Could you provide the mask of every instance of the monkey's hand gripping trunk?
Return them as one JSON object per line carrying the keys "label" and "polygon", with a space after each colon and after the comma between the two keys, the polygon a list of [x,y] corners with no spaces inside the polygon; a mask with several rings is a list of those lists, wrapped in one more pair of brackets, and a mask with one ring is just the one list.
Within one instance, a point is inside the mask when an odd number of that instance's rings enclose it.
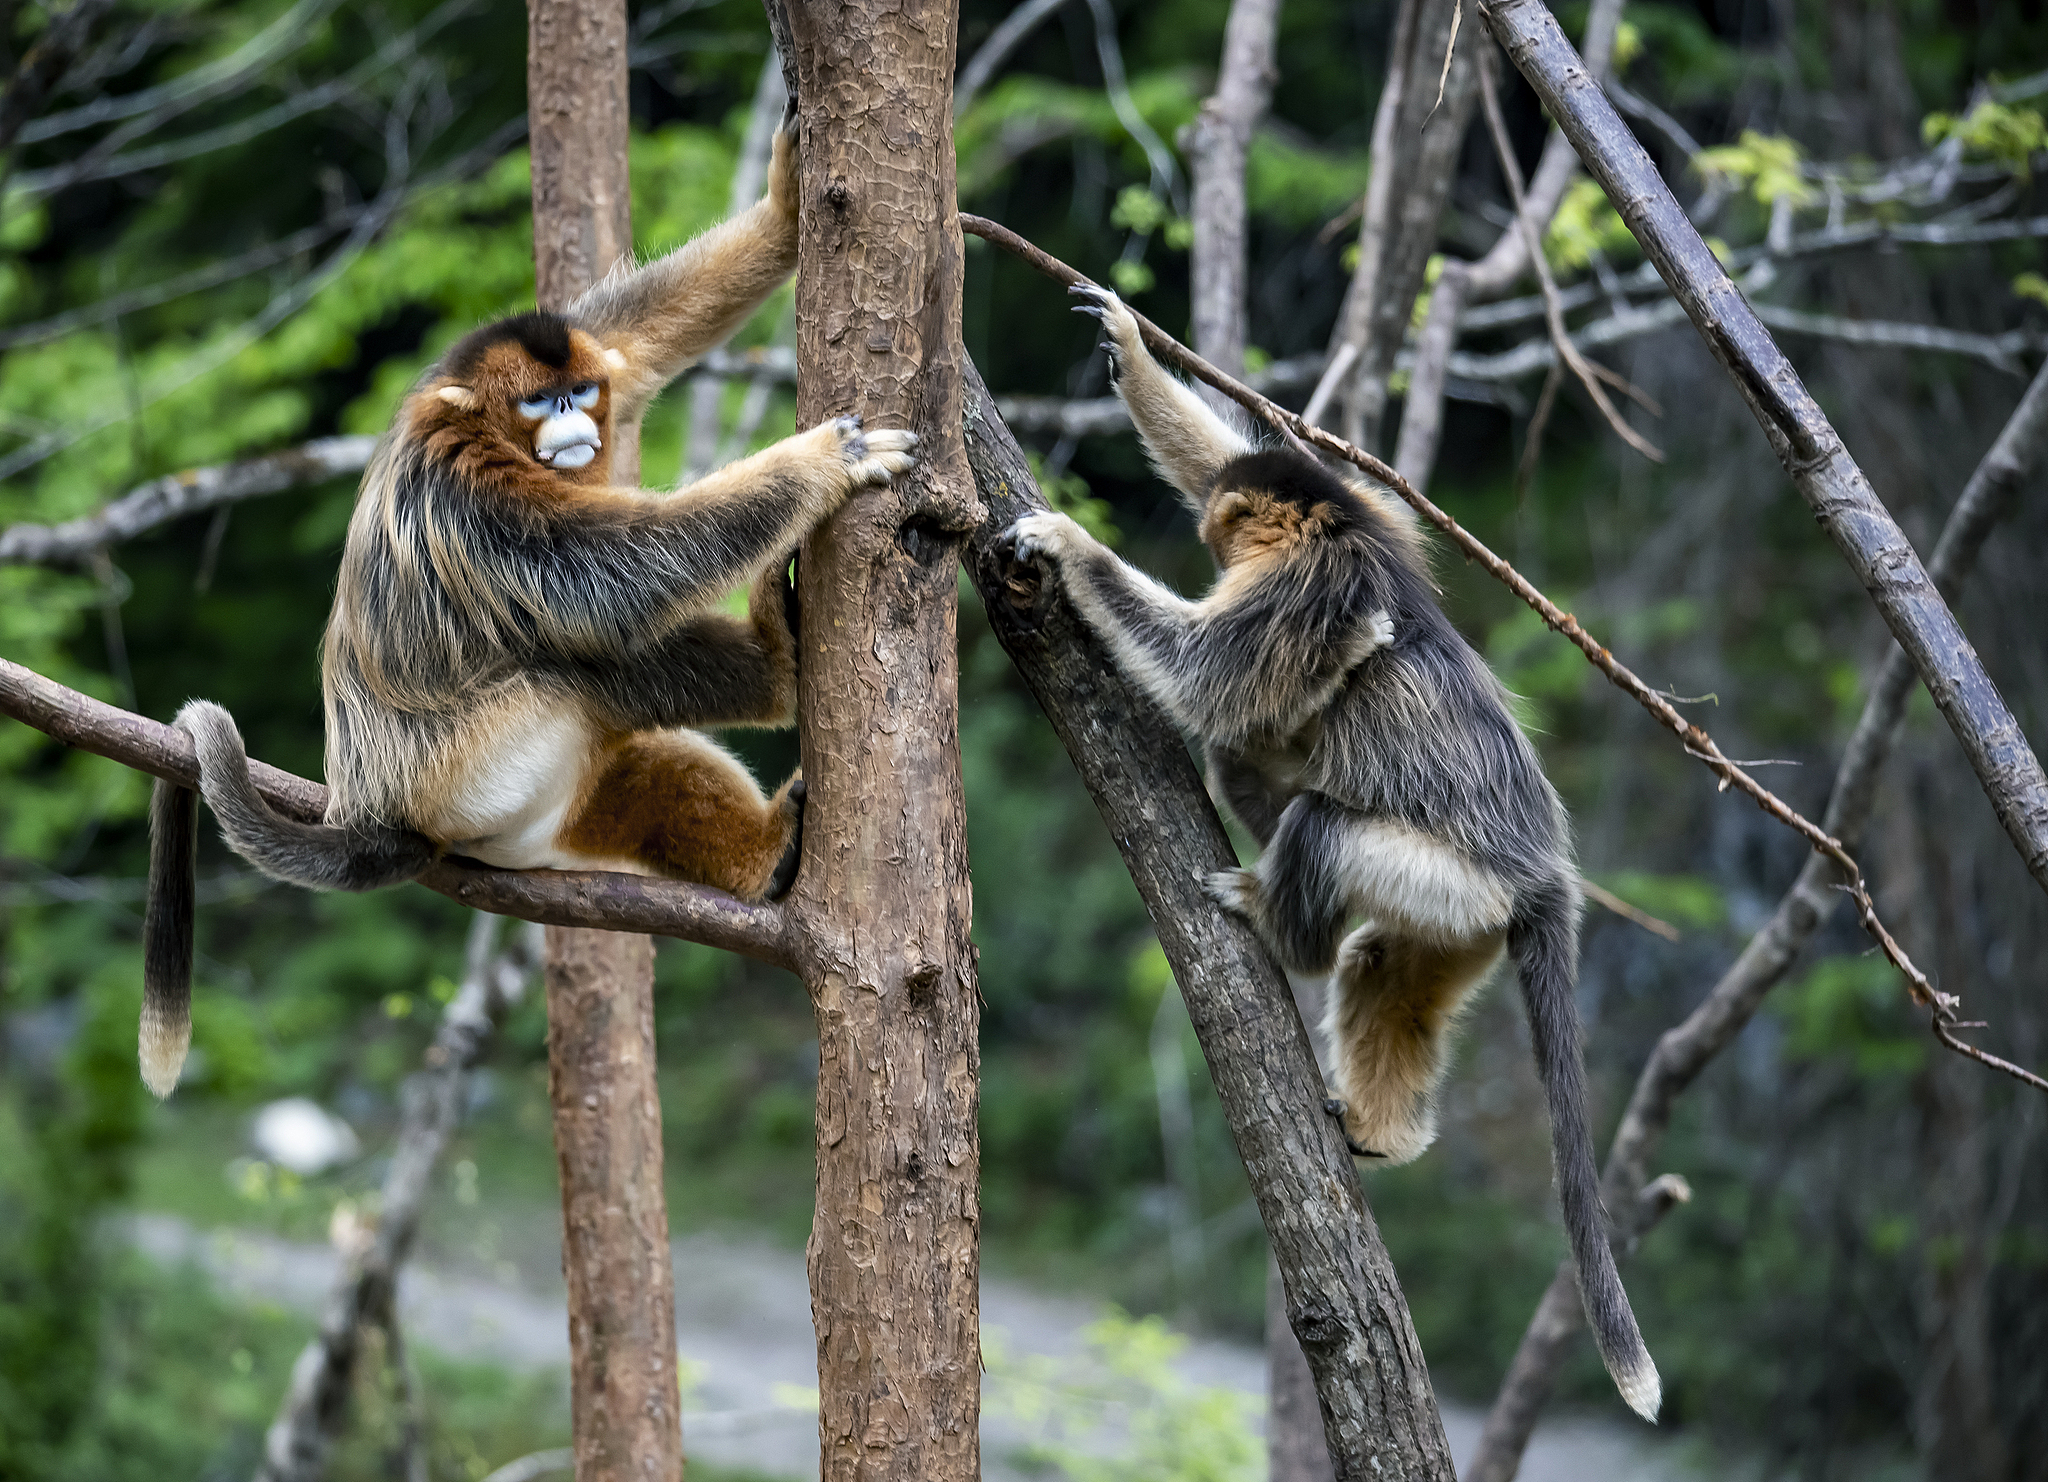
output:
{"label": "monkey's hand gripping trunk", "polygon": [[1602,1359],[1627,1404],[1645,1419],[1655,1422],[1661,1403],[1661,1384],[1618,1275],[1601,1201],[1590,1131],[1585,1114],[1587,1099],[1575,996],[1579,896],[1575,882],[1559,877],[1519,891],[1508,932],[1508,949],[1515,962],[1549,1106],[1559,1198],[1575,1262],[1583,1306]]}
{"label": "monkey's hand gripping trunk", "polygon": [[[229,712],[210,701],[191,701],[173,722],[192,736],[201,771],[201,789],[231,848],[272,878],[314,889],[368,891],[412,879],[434,859],[437,846],[420,834],[363,823],[344,826],[303,824],[274,812],[253,785],[242,737]],[[154,1094],[165,1098],[176,1085],[189,1047],[197,800],[190,790],[159,779],[152,794],[149,895],[145,924],[145,971],[139,1043],[141,1076]]]}

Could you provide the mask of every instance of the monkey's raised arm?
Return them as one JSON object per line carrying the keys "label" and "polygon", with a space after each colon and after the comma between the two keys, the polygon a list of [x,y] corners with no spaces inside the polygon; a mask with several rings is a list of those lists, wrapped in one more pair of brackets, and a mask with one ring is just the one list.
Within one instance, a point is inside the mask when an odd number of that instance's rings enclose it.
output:
{"label": "monkey's raised arm", "polygon": [[1083,301],[1075,310],[1101,320],[1105,333],[1103,345],[1110,356],[1113,382],[1155,467],[1181,494],[1198,519],[1217,473],[1233,458],[1254,451],[1250,439],[1211,408],[1187,384],[1161,366],[1145,346],[1136,319],[1115,293],[1090,285],[1075,285],[1068,291]]}
{"label": "monkey's raised arm", "polygon": [[1109,645],[1121,669],[1167,707],[1179,722],[1208,741],[1228,747],[1262,733],[1291,734],[1322,708],[1358,662],[1393,638],[1385,594],[1374,592],[1370,568],[1334,560],[1313,571],[1294,568],[1226,575],[1203,601],[1191,603],[1125,563],[1064,515],[1049,512],[1021,519],[1007,535],[1019,560],[1047,562],[1088,624]]}
{"label": "monkey's raised arm", "polygon": [[611,354],[613,415],[623,422],[638,418],[650,400],[692,360],[730,337],[795,269],[797,254],[797,194],[795,134],[788,125],[774,138],[768,194],[753,206],[644,267],[616,270],[573,301],[565,314],[571,324],[594,335]]}

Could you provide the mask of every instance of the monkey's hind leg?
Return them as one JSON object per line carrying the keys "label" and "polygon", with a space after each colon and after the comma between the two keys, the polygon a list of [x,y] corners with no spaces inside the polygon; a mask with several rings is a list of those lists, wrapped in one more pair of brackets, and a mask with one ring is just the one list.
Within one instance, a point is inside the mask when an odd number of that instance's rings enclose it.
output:
{"label": "monkey's hind leg", "polygon": [[1325,1107],[1337,1116],[1353,1149],[1397,1165],[1414,1160],[1434,1141],[1437,1128],[1435,1093],[1448,1062],[1451,1032],[1466,1005],[1502,957],[1503,937],[1497,933],[1451,948],[1389,933],[1376,923],[1368,923],[1347,937],[1339,950],[1323,1030],[1331,1046],[1335,1078],[1342,1101]]}
{"label": "monkey's hind leg", "polygon": [[794,883],[800,843],[805,784],[793,775],[772,798],[765,797],[743,764],[709,738],[689,730],[636,733],[613,743],[598,765],[598,775],[579,811],[562,830],[558,843],[566,851],[598,861],[625,861],[652,873],[712,886],[749,901],[779,897]]}
{"label": "monkey's hind leg", "polygon": [[1205,892],[1225,909],[1248,920],[1284,968],[1308,976],[1330,971],[1350,908],[1340,868],[1344,836],[1355,816],[1320,793],[1301,793],[1288,802],[1255,869],[1220,870],[1204,879]]}

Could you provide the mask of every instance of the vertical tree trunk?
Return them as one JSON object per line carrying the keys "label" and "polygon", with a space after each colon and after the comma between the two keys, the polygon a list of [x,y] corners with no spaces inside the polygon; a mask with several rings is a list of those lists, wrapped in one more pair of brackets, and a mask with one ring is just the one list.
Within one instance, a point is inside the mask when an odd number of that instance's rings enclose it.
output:
{"label": "vertical tree trunk", "polygon": [[[648,938],[550,926],[545,951],[551,1098],[564,1212],[563,1266],[569,1301],[572,1418],[577,1482],[675,1482],[682,1473],[679,1397],[652,1004],[653,945]],[[630,252],[626,19],[624,0],[529,0],[529,100],[537,287],[540,306],[558,310]],[[615,427],[611,469],[616,483],[637,483],[639,427]]]}
{"label": "vertical tree trunk", "polygon": [[913,427],[921,466],[893,488],[861,493],[806,544],[801,565],[800,736],[809,791],[802,868],[792,895],[818,1027],[817,1205],[808,1253],[819,1356],[822,1477],[963,1482],[978,1476],[978,1006],[957,731],[956,585],[960,542],[978,512],[961,440],[960,245],[950,107],[957,19],[952,0],[798,0],[776,21],[796,65],[802,136],[802,219],[797,284],[799,425],[856,412],[872,427]]}

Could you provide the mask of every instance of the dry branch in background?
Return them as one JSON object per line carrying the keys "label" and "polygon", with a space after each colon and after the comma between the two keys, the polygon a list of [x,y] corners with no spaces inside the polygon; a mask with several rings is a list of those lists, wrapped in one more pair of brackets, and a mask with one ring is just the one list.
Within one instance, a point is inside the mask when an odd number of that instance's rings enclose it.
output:
{"label": "dry branch in background", "polygon": [[367,463],[377,440],[367,435],[316,439],[296,448],[259,458],[172,474],[142,485],[92,515],[53,526],[18,524],[0,531],[0,564],[65,564],[89,561],[94,553],[187,515],[361,471]]}
{"label": "dry branch in background", "polygon": [[1342,1482],[1449,1482],[1454,1473],[1427,1371],[1395,1273],[1379,1238],[1342,1137],[1321,1106],[1327,1091],[1288,986],[1249,927],[1212,907],[1197,882],[1237,858],[1171,718],[1125,682],[1109,655],[1055,590],[996,557],[994,543],[1015,519],[1045,507],[1028,466],[970,365],[964,409],[968,453],[987,516],[970,538],[966,563],[995,632],[1057,731],[1101,812],[1147,907],[1198,1036],[1285,1280],[1289,1319],[1316,1376],[1328,1446]]}
{"label": "dry branch in background", "polygon": [[[1773,913],[1697,1008],[1662,1037],[1639,1078],[1612,1145],[1603,1178],[1603,1201],[1611,1211],[1638,1209],[1649,1160],[1669,1125],[1676,1100],[1743,1028],[1835,910],[1840,876],[1825,857],[1811,854]],[[1573,1272],[1562,1263],[1525,1331],[1491,1411],[1465,1482],[1506,1482],[1512,1478],[1581,1319]],[[2020,485],[2037,471],[2048,451],[2048,368],[2036,378],[1952,509],[1936,545],[1929,573],[1951,601],[1964,584],[1992,527],[2012,508]],[[1859,841],[1916,679],[1905,651],[1892,644],[1879,670],[1837,770],[1822,823],[1851,846]],[[1624,1259],[1649,1226],[1639,1217],[1634,1225],[1616,1221],[1617,1256]]]}
{"label": "dry branch in background", "polygon": [[518,1001],[540,962],[538,933],[522,928],[502,947],[495,946],[500,922],[480,912],[471,923],[463,978],[424,1057],[424,1067],[404,1084],[398,1142],[369,1223],[335,1231],[344,1243],[344,1260],[318,1331],[294,1364],[289,1387],[266,1438],[254,1482],[323,1482],[332,1448],[342,1433],[366,1327],[383,1328],[396,1358],[395,1307],[400,1270],[410,1255],[436,1167],[467,1106],[469,1072],[482,1057],[506,1011]]}
{"label": "dry branch in background", "polygon": [[1474,71],[1469,43],[1447,53],[1460,26],[1462,0],[1404,0],[1398,12],[1371,140],[1371,174],[1362,211],[1358,265],[1339,314],[1329,349],[1331,358],[1311,402],[1310,421],[1323,421],[1322,410],[1334,397],[1341,411],[1340,430],[1349,441],[1368,447],[1376,437],[1388,379],[1404,340],[1450,190],[1474,98]]}
{"label": "dry branch in background", "polygon": [[1750,406],[1792,479],[1859,578],[1955,734],[2012,842],[2037,882],[2048,890],[2048,779],[2012,714],[1908,542],[1826,417],[1676,201],[1661,176],[1550,15],[1536,0],[1480,0],[1486,25],[1542,99]]}
{"label": "dry branch in background", "polygon": [[1193,340],[1205,357],[1235,374],[1242,369],[1247,332],[1245,159],[1253,130],[1266,112],[1277,75],[1274,60],[1280,0],[1233,0],[1227,19],[1216,88],[1179,140],[1190,159],[1193,182],[1191,274]]}
{"label": "dry branch in background", "polygon": [[[1314,426],[1204,362],[1142,315],[1136,315],[1148,346],[1161,359],[1219,389],[1282,435],[1352,463],[1396,492],[1461,550],[1534,609],[1547,625],[1570,640],[1614,684],[1635,699],[1726,787],[1734,786],[1841,868],[1846,881],[1839,887],[1856,903],[1860,924],[1906,980],[1916,1002],[1930,1009],[1943,1043],[2046,1091],[2048,1082],[1959,1041],[1940,1028],[1956,1024],[1957,996],[1936,991],[1890,934],[1878,916],[1859,867],[1837,839],[1788,806],[1725,755],[1705,731],[1684,718],[1661,692],[1646,684],[1513,567],[1379,459]],[[962,214],[962,227],[1013,253],[1062,284],[1087,283],[1086,277],[998,223]],[[1937,609],[1953,629],[1955,620],[1923,574],[1918,607]],[[1900,535],[1901,556],[1918,572],[1918,563]]]}

